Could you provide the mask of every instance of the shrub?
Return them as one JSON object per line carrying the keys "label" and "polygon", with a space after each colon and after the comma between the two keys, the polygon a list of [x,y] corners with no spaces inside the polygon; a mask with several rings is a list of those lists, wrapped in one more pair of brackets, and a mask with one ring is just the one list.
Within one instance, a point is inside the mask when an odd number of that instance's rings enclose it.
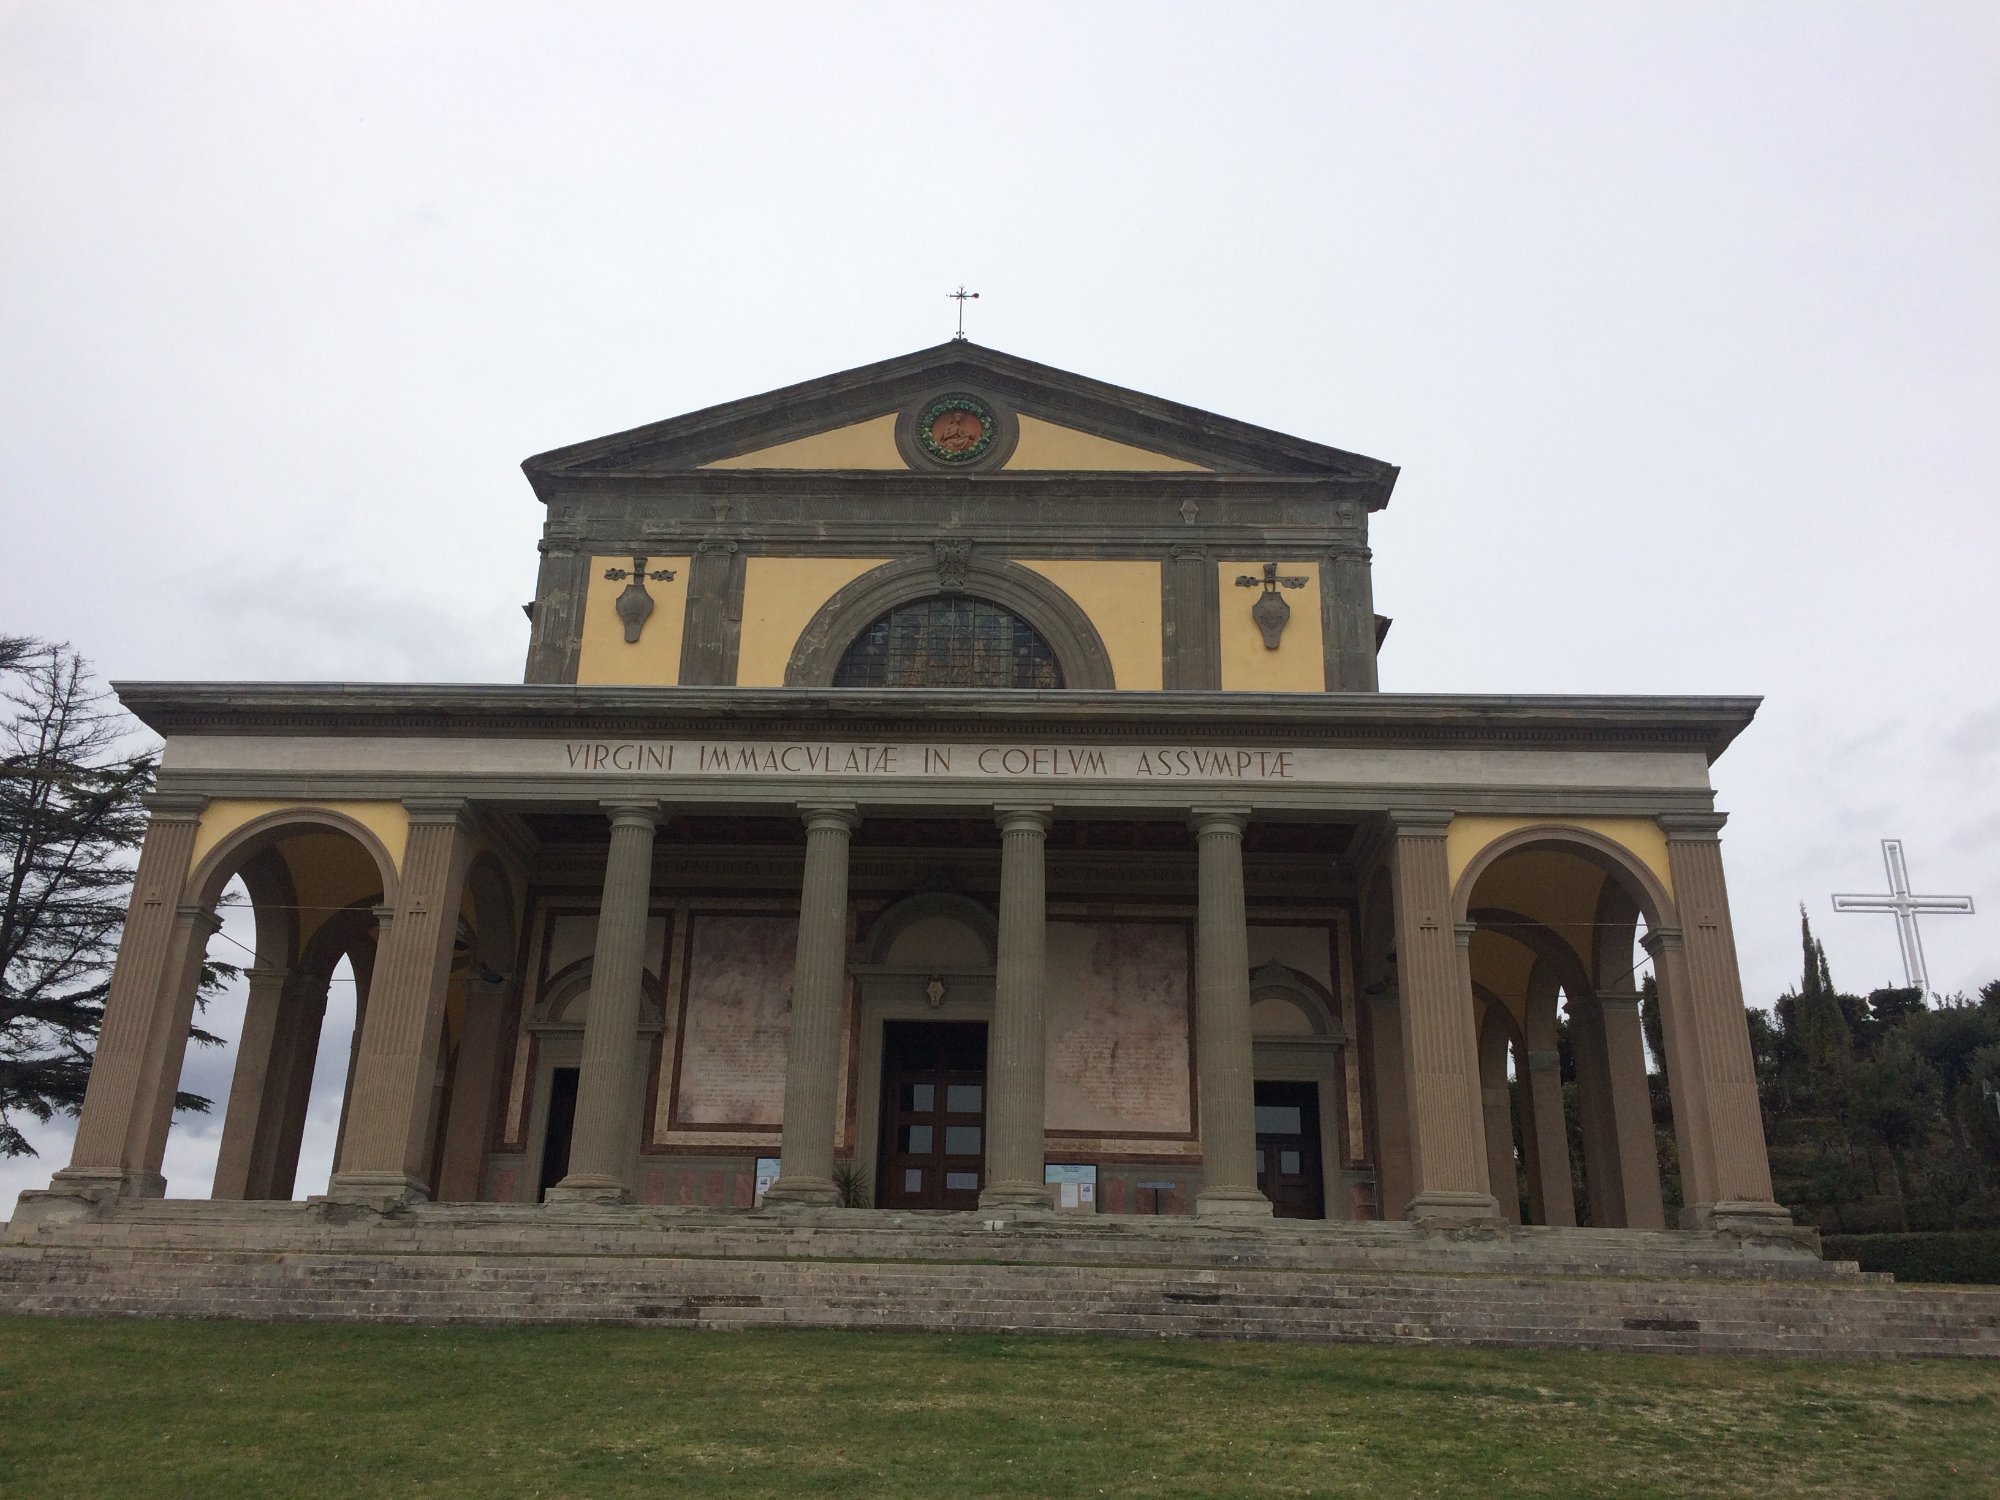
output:
{"label": "shrub", "polygon": [[2000,1284],[2000,1231],[1960,1231],[1931,1233],[1831,1235],[1822,1236],[1823,1256],[1830,1260],[1857,1260],[1864,1271],[1887,1271],[1900,1281],[1969,1284]]}

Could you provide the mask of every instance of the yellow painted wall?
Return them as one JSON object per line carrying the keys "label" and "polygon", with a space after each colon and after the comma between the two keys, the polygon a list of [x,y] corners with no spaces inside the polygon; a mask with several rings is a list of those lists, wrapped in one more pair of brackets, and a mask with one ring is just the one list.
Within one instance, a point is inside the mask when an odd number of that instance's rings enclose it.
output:
{"label": "yellow painted wall", "polygon": [[1004,468],[1011,470],[1162,471],[1206,471],[1203,466],[1021,414],[1018,418],[1020,439]]}
{"label": "yellow painted wall", "polygon": [[896,413],[889,413],[861,422],[815,434],[701,465],[709,469],[904,469],[908,467],[895,444]]}
{"label": "yellow painted wall", "polygon": [[[1265,557],[1219,563],[1221,687],[1233,691],[1322,692],[1327,688],[1320,602],[1321,573],[1317,562]],[[1292,612],[1277,651],[1268,650],[1250,611],[1262,589],[1236,586],[1238,576],[1261,576],[1266,561],[1277,561],[1281,576],[1303,576],[1308,580],[1302,588],[1281,590]]]}
{"label": "yellow painted wall", "polygon": [[1160,564],[1151,561],[1014,559],[1018,563],[1051,581],[1082,609],[1102,639],[1112,664],[1116,687],[1129,690],[1159,690],[1163,687],[1162,605]]}
{"label": "yellow painted wall", "polygon": [[746,559],[744,595],[736,683],[740,686],[781,686],[798,638],[815,613],[840,589],[887,561],[874,559],[751,556]]}
{"label": "yellow painted wall", "polygon": [[1629,851],[1652,873],[1671,897],[1672,891],[1665,836],[1657,822],[1649,818],[1534,818],[1478,815],[1456,817],[1446,832],[1446,849],[1449,879],[1454,887],[1477,855],[1499,838],[1521,828],[1544,824],[1576,827],[1589,830]]}
{"label": "yellow painted wall", "polygon": [[[703,469],[905,469],[909,467],[895,443],[896,413],[888,413],[859,422],[702,464]],[[1005,467],[1009,469],[1101,471],[1208,471],[1201,465],[1022,414],[1018,417],[1019,440]]]}
{"label": "yellow painted wall", "polygon": [[577,681],[582,684],[617,685],[677,685],[685,621],[690,558],[686,557],[647,557],[647,571],[671,570],[674,578],[645,583],[656,607],[644,624],[639,641],[628,643],[614,603],[630,581],[605,578],[607,569],[631,569],[630,554],[595,556],[591,561],[583,619]]}
{"label": "yellow painted wall", "polygon": [[285,839],[278,847],[290,871],[298,907],[298,933],[301,946],[340,911],[360,901],[380,902],[381,882],[374,863],[352,838],[330,831],[313,831]]}
{"label": "yellow painted wall", "polygon": [[408,814],[400,803],[389,801],[328,801],[220,799],[209,804],[202,813],[190,861],[190,874],[225,839],[258,817],[289,808],[318,808],[346,815],[376,835],[399,870],[408,833]]}

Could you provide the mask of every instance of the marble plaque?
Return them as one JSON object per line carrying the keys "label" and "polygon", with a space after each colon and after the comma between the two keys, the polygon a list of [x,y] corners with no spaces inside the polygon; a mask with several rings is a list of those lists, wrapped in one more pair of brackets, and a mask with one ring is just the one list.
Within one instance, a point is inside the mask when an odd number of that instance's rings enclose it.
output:
{"label": "marble plaque", "polygon": [[1049,1129],[1117,1134],[1183,1134],[1191,1129],[1189,1035],[1190,955],[1187,928],[1169,923],[1052,921],[1048,928],[1047,1032],[1047,1117]]}
{"label": "marble plaque", "polygon": [[686,1127],[726,1125],[776,1127],[781,1123],[797,925],[795,917],[699,913],[692,914],[676,1125]]}

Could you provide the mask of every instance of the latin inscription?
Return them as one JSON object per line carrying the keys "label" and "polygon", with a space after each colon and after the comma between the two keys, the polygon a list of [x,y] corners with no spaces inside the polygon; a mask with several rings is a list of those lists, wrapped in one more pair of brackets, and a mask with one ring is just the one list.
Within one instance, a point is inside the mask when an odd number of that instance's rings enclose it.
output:
{"label": "latin inscription", "polygon": [[567,770],[580,772],[883,778],[907,776],[972,778],[1137,779],[1280,782],[1294,778],[1294,752],[1206,747],[1126,747],[1103,749],[1023,745],[968,745],[934,746],[875,743],[839,744],[655,741],[574,741],[562,746]]}

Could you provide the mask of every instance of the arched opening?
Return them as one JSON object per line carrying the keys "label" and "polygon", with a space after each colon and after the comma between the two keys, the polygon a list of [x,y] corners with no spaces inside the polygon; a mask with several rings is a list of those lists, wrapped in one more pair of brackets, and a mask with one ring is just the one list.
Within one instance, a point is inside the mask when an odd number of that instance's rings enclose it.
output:
{"label": "arched opening", "polygon": [[898,605],[871,622],[846,649],[834,674],[832,686],[870,688],[1056,689],[1065,686],[1061,668],[1051,644],[1029,621],[1001,604],[968,595],[947,593]]}
{"label": "arched opening", "polygon": [[1634,949],[1640,921],[1655,922],[1668,901],[1656,877],[1628,851],[1586,830],[1551,828],[1524,831],[1496,843],[1471,863],[1458,885],[1459,917],[1473,926],[1469,957],[1479,1028],[1482,1096],[1485,1100],[1491,1189],[1504,1208],[1520,1204],[1529,1223],[1658,1229],[1666,1222],[1658,1135],[1665,1089],[1649,1073],[1639,1010],[1639,972],[1646,959]]}
{"label": "arched opening", "polygon": [[[231,948],[242,944],[232,931],[245,907],[254,936],[244,973],[238,1029],[210,1191],[215,1198],[284,1199],[325,1189],[324,1169],[336,1161],[354,1045],[377,938],[377,912],[394,901],[395,867],[373,832],[341,814],[302,808],[257,819],[225,839],[203,859],[189,884],[195,906],[223,914],[218,926]],[[328,1004],[336,978],[352,981],[351,995]],[[189,1079],[191,1062],[183,1056],[179,1071]],[[223,902],[239,889],[244,903]]]}
{"label": "arched opening", "polygon": [[1333,998],[1313,977],[1274,960],[1251,971],[1250,978],[1254,1109],[1258,1188],[1271,1201],[1277,1218],[1355,1218],[1368,1204],[1338,1190],[1337,1169],[1347,1158],[1340,1103],[1347,1035]]}

